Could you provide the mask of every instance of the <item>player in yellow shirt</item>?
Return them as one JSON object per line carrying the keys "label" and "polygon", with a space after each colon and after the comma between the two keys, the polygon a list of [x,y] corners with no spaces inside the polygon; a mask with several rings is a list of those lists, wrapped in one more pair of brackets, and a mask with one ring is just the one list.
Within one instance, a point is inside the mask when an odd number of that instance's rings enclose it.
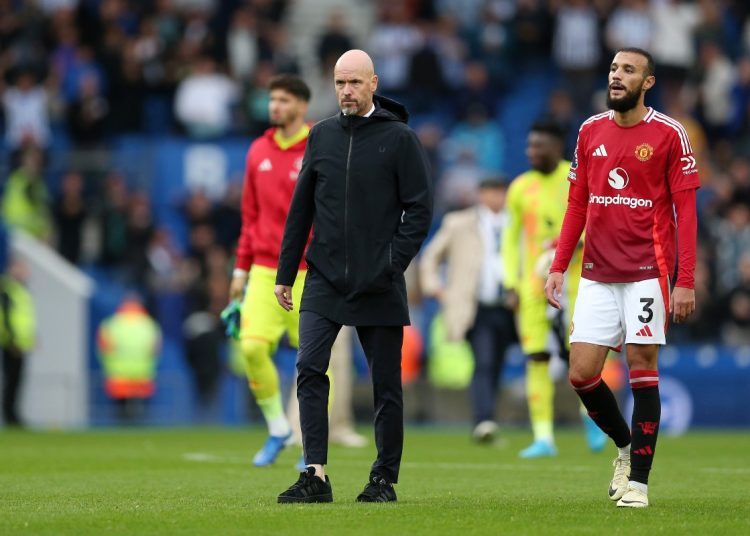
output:
{"label": "player in yellow shirt", "polygon": [[[569,305],[563,312],[565,318],[556,318],[549,313],[544,288],[548,270],[565,213],[568,188],[567,177],[571,163],[563,159],[564,133],[557,124],[545,121],[535,123],[529,133],[526,152],[532,169],[518,176],[510,185],[507,197],[508,224],[505,228],[502,243],[504,283],[510,299],[517,309],[517,326],[522,349],[527,358],[526,389],[534,442],[520,453],[520,457],[529,458],[555,455],[557,451],[554,443],[553,422],[554,385],[549,373],[550,354],[556,352],[563,357],[567,357],[568,331],[580,279],[581,250],[574,255],[567,280],[566,300]],[[601,450],[607,438],[589,418],[584,416],[591,450]]]}

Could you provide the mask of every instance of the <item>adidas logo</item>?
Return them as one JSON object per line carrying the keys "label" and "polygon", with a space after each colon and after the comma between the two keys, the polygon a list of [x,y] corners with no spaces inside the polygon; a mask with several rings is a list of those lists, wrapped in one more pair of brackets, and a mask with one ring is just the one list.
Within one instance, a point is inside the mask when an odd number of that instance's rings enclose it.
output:
{"label": "adidas logo", "polygon": [[262,172],[263,171],[271,171],[273,168],[272,164],[269,158],[265,158],[258,167],[258,171]]}
{"label": "adidas logo", "polygon": [[592,154],[594,156],[607,157],[608,155],[605,148],[604,144],[600,144]]}
{"label": "adidas logo", "polygon": [[653,451],[650,446],[649,447],[648,445],[643,448],[638,449],[633,451],[634,454],[643,455],[653,455]]}
{"label": "adidas logo", "polygon": [[643,328],[636,333],[637,336],[650,337],[654,336],[653,335],[648,325],[644,325]]}

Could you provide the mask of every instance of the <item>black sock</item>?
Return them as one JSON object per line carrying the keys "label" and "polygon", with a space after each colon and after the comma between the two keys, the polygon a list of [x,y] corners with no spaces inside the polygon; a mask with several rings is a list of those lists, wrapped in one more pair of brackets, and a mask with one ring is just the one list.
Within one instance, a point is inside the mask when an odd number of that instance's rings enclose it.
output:
{"label": "black sock", "polygon": [[630,480],[648,485],[648,478],[651,468],[657,440],[660,419],[661,407],[658,384],[658,370],[636,370],[630,372],[630,382],[633,393],[634,403],[632,422],[631,467]]}
{"label": "black sock", "polygon": [[626,447],[631,441],[630,431],[620,411],[613,394],[605,382],[598,375],[593,378],[579,382],[571,381],[573,387],[587,410],[589,415],[599,427],[603,431],[612,439],[617,447]]}

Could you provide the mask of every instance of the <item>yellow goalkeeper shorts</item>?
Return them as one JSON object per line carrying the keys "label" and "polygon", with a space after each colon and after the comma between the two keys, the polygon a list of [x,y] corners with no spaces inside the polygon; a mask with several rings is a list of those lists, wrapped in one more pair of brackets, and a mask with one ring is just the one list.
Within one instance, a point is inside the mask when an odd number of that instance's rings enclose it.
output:
{"label": "yellow goalkeeper shorts", "polygon": [[241,312],[240,339],[250,338],[268,341],[275,347],[286,331],[290,344],[296,348],[299,344],[299,309],[305,278],[307,271],[299,271],[294,285],[292,289],[292,299],[295,308],[291,311],[285,311],[279,304],[274,293],[277,270],[271,268],[257,265],[253,265],[249,273],[249,277]]}

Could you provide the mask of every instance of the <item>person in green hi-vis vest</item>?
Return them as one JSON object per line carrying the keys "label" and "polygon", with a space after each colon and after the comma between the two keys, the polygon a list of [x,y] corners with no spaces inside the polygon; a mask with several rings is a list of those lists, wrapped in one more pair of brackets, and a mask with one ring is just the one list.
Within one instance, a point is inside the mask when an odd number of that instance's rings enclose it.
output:
{"label": "person in green hi-vis vest", "polygon": [[157,361],[161,345],[161,331],[158,325],[149,315],[137,298],[130,296],[125,298],[115,313],[103,321],[99,328],[97,339],[98,352],[104,375],[106,393],[117,403],[118,415],[123,421],[132,422],[143,416],[146,400],[152,396],[155,390],[155,381]]}
{"label": "person in green hi-vis vest", "polygon": [[0,205],[0,213],[8,226],[15,229],[20,229],[43,241],[49,240],[52,230],[51,213],[49,207],[49,193],[42,174],[42,155],[37,149],[29,149],[23,153],[21,165],[10,174],[5,183]]}
{"label": "person in green hi-vis vest", "polygon": [[23,423],[18,414],[17,407],[26,354],[34,348],[36,336],[36,321],[33,300],[25,285],[28,270],[26,264],[19,259],[13,259],[10,264],[6,273],[0,279],[0,346],[2,350],[3,370],[3,417],[7,426],[23,427]]}

